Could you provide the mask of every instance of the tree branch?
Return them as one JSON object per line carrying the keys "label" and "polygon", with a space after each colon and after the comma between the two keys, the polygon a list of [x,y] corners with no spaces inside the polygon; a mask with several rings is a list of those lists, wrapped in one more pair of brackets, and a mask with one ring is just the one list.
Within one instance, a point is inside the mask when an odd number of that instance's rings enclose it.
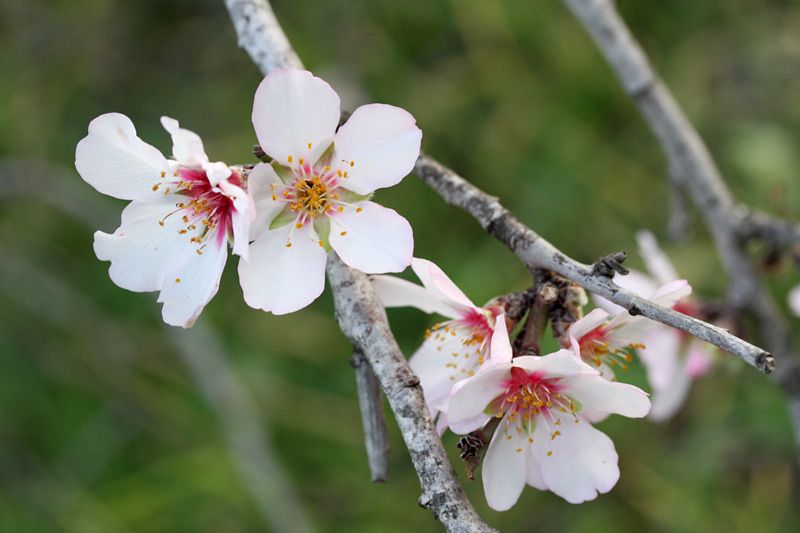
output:
{"label": "tree branch", "polygon": [[346,266],[333,251],[328,256],[327,273],[335,300],[336,315],[340,328],[357,350],[363,353],[381,384],[394,414],[422,487],[419,503],[424,507],[429,508],[448,531],[457,532],[494,531],[481,521],[466,496],[450,463],[425,403],[419,380],[412,372],[391,331],[384,309],[377,298],[367,276]]}
{"label": "tree branch", "polygon": [[383,397],[379,382],[369,363],[360,351],[355,350],[350,362],[355,369],[358,395],[368,461],[373,482],[385,482],[388,477],[389,455],[390,449],[389,438],[384,411]]}
{"label": "tree branch", "polygon": [[662,323],[682,330],[739,356],[749,364],[766,373],[773,372],[774,361],[771,355],[762,349],[742,340],[723,329],[668,308],[660,306],[617,285],[601,273],[594,271],[591,266],[582,264],[567,256],[517,219],[494,197],[490,196],[447,168],[423,154],[416,163],[415,171],[423,181],[439,193],[447,203],[462,208],[473,216],[487,232],[508,246],[529,269],[546,268],[627,309],[631,314],[644,316]]}
{"label": "tree branch", "polygon": [[621,18],[610,0],[562,0],[584,26],[614,71],[623,87],[637,107],[661,146],[675,181],[693,201],[710,231],[729,279],[728,303],[736,310],[750,310],[756,318],[768,348],[781,359],[775,378],[789,396],[797,443],[800,445],[800,373],[788,325],[782,313],[764,286],[745,250],[744,239],[756,236],[774,244],[787,245],[798,241],[800,226],[758,213],[751,213],[749,209],[737,203],[729,190],[704,143],[664,84],[653,71],[642,49]]}

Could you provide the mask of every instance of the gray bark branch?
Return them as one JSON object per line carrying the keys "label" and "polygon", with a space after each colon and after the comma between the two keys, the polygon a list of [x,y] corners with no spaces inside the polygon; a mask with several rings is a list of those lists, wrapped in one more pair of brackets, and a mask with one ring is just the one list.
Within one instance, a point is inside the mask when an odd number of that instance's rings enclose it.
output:
{"label": "gray bark branch", "polygon": [[614,3],[609,0],[563,0],[587,31],[612,68],[623,87],[638,108],[662,148],[675,181],[693,201],[711,233],[729,280],[728,301],[735,310],[750,310],[757,320],[766,346],[779,358],[780,365],[774,377],[788,395],[796,441],[800,446],[800,374],[787,321],[764,286],[745,250],[745,239],[757,237],[774,244],[784,246],[798,242],[800,235],[800,226],[750,210],[736,201],[725,183],[706,146],[664,84],[651,67],[643,50],[617,12]]}
{"label": "gray bark branch", "polygon": [[592,272],[592,267],[578,262],[570,258],[517,219],[498,200],[479,189],[451,170],[423,154],[417,162],[415,171],[423,181],[439,193],[447,203],[461,208],[471,214],[488,233],[508,246],[529,269],[546,268],[627,309],[632,314],[641,315],[684,331],[739,356],[749,364],[769,374],[774,368],[774,360],[768,352],[741,339],[723,329],[673,310],[660,306],[613,283],[608,277]]}
{"label": "gray bark branch", "polygon": [[385,482],[388,478],[388,473],[390,446],[384,411],[383,397],[380,383],[367,359],[360,351],[356,350],[353,355],[350,362],[355,369],[358,398],[364,432],[365,444],[372,482]]}
{"label": "gray bark branch", "polygon": [[340,327],[344,334],[368,361],[379,381],[388,400],[419,478],[422,490],[419,502],[421,506],[429,508],[449,532],[485,532],[494,531],[481,521],[464,492],[450,463],[426,405],[418,378],[411,370],[390,329],[385,311],[376,296],[367,276],[345,265],[332,251],[328,256],[327,273],[335,300],[336,316]]}

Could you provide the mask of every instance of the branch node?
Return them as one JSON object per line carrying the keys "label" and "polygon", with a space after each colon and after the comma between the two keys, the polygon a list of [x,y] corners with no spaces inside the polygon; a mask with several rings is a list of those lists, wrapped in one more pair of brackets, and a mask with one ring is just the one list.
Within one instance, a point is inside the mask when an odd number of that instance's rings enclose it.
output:
{"label": "branch node", "polygon": [[626,253],[623,251],[619,251],[599,258],[593,265],[591,271],[592,275],[597,275],[609,278],[613,278],[615,273],[619,273],[622,275],[627,275],[630,271],[622,265],[626,258]]}

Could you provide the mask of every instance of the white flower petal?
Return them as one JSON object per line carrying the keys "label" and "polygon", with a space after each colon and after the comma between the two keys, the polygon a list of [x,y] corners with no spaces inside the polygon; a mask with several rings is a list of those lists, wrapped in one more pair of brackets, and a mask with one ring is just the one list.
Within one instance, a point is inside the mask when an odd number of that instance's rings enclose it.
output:
{"label": "white flower petal", "polygon": [[369,104],[357,108],[335,135],[333,164],[345,162],[349,177],[346,181],[346,187],[360,194],[368,194],[379,188],[388,187],[396,184],[412,171],[419,155],[422,133],[411,114],[400,108],[383,104]]}
{"label": "white flower petal", "polygon": [[671,418],[680,408],[684,403],[688,395],[692,381],[691,376],[682,368],[676,372],[668,386],[661,388],[654,388],[652,399],[652,408],[649,414],[649,418],[657,422],[663,422]]}
{"label": "white flower petal", "polygon": [[499,363],[510,363],[513,357],[513,353],[508,333],[504,314],[500,314],[496,320],[494,330],[492,334],[490,348],[490,360],[492,364]]}
{"label": "white flower petal", "polygon": [[[115,284],[130,291],[143,292],[159,290],[163,283],[172,264],[180,260],[185,250],[194,251],[188,239],[177,232],[184,226],[179,215],[164,217],[174,210],[174,203],[182,198],[171,195],[158,202],[132,202],[122,211],[121,224],[114,234],[107,234],[99,231],[95,233],[94,249],[98,259],[112,262],[108,273]],[[158,223],[163,219],[164,225]]]}
{"label": "white flower petal", "polygon": [[[617,285],[643,297],[647,297],[655,292],[659,286],[648,276],[635,270],[630,270],[629,274],[625,275],[615,274],[613,280]],[[616,315],[627,312],[624,308],[600,296],[593,294],[593,298],[598,305],[610,313]]]}
{"label": "white flower petal", "polygon": [[144,199],[161,193],[152,192],[152,187],[163,180],[162,175],[167,175],[170,171],[169,164],[160,151],[138,138],[133,124],[127,116],[117,113],[107,113],[96,118],[89,124],[88,135],[77,144],[75,165],[83,179],[101,193],[125,200]]}
{"label": "white flower petal", "polygon": [[455,309],[441,300],[439,296],[426,288],[403,279],[392,276],[377,275],[371,277],[372,285],[383,305],[388,308],[395,307],[414,307],[428,313],[436,313],[451,319],[460,318],[461,314]]}
{"label": "white flower petal", "polygon": [[524,432],[517,432],[515,425],[509,423],[505,416],[497,428],[489,446],[482,467],[482,479],[485,494],[489,507],[497,511],[504,511],[509,509],[517,502],[526,483],[527,471],[526,465],[528,454],[528,435]]}
{"label": "white flower petal", "polygon": [[[419,378],[426,401],[432,410],[446,401],[454,384],[459,381],[470,377],[468,371],[476,371],[478,367],[478,355],[474,347],[463,345],[464,337],[460,335],[452,336],[448,334],[440,336],[433,332],[412,356],[409,361],[410,367]],[[457,369],[446,365],[458,365]]]}
{"label": "white flower petal", "polygon": [[636,238],[639,249],[639,253],[644,260],[648,269],[659,285],[665,285],[679,277],[673,265],[665,253],[661,250],[655,237],[651,232],[644,230],[637,233]]}
{"label": "white flower petal", "polygon": [[789,308],[790,307],[794,314],[800,316],[800,284],[790,290],[788,297]]}
{"label": "white flower petal", "polygon": [[535,446],[528,446],[526,451],[527,455],[526,460],[526,483],[531,486],[540,490],[548,490],[547,484],[545,482],[543,477],[541,465],[535,454]]}
{"label": "white flower petal", "polygon": [[478,309],[472,302],[435,263],[421,258],[413,258],[411,262],[411,267],[424,286],[428,289],[440,295],[441,299],[451,304],[455,304],[455,309]]}
{"label": "white flower petal", "polygon": [[598,309],[594,309],[582,318],[573,323],[568,329],[568,334],[572,337],[579,341],[581,338],[594,329],[605,322],[609,317],[609,313],[602,309],[596,308]]}
{"label": "white flower petal", "polygon": [[344,262],[350,266],[367,273],[401,272],[411,263],[413,251],[413,236],[411,227],[407,220],[394,211],[374,203],[368,201],[356,203],[346,207],[343,212],[331,216],[330,244]]}
{"label": "white flower petal", "polygon": [[[165,130],[171,135],[173,143],[172,153],[176,161],[180,164],[187,167],[200,168],[209,162],[209,160],[205,152],[201,138],[195,133],[187,129],[181,128],[178,121],[170,117],[162,116],[161,123]],[[211,182],[213,186],[216,182]]]}
{"label": "white flower petal", "polygon": [[258,163],[250,173],[247,182],[247,189],[253,201],[255,208],[255,219],[250,227],[250,241],[254,240],[266,232],[273,219],[282,211],[286,204],[279,200],[285,187],[271,165],[264,163]]}
{"label": "white flower petal", "polygon": [[[307,71],[295,69],[277,69],[268,74],[260,84],[255,95],[252,118],[258,141],[265,152],[283,165],[289,164],[289,156],[293,157],[296,163],[300,157],[307,158],[309,163],[313,164],[332,142],[340,117],[340,99],[329,84]],[[310,142],[312,147],[308,148]]]}
{"label": "white flower petal", "polygon": [[679,359],[680,345],[682,340],[681,335],[678,331],[668,327],[659,326],[652,329],[650,333],[642,340],[645,347],[637,350],[640,359],[645,367],[648,381],[655,391],[669,387],[682,365]]}
{"label": "white flower petal", "polygon": [[292,224],[267,232],[250,245],[249,260],[240,260],[238,270],[245,301],[249,306],[278,314],[285,314],[299,310],[313,302],[323,292],[325,280],[325,267],[327,255],[321,246],[311,224],[307,224],[299,230]]}
{"label": "white flower petal", "polygon": [[550,490],[571,503],[579,503],[595,499],[599,493],[605,493],[611,490],[619,479],[618,456],[610,438],[590,425],[587,421],[580,419],[576,421],[570,417],[564,417],[558,430],[561,434],[554,439],[547,432],[542,423],[538,423],[535,435],[534,453],[541,466],[542,478]]}
{"label": "white flower petal", "polygon": [[574,374],[588,374],[594,376],[598,375],[598,371],[593,368],[582,361],[572,350],[563,349],[553,353],[543,356],[520,356],[513,359],[512,364],[527,371],[528,373],[539,372],[543,373],[546,377],[551,378],[570,376]]}
{"label": "white flower petal", "polygon": [[500,364],[482,369],[476,376],[464,382],[462,386],[452,394],[447,408],[448,418],[454,432],[453,425],[461,421],[475,417],[481,414],[491,402],[505,390],[505,383],[510,377],[511,364]]}
{"label": "white flower petal", "polygon": [[648,415],[651,405],[647,394],[639,388],[629,384],[609,381],[599,376],[589,375],[566,376],[562,382],[564,386],[564,394],[576,400],[594,412],[603,412],[619,414],[627,417],[640,418]]}
{"label": "white flower petal", "polygon": [[687,280],[681,280],[675,280],[659,288],[656,292],[649,296],[649,299],[656,303],[665,307],[671,308],[680,300],[690,295],[692,291],[692,289]]}
{"label": "white flower petal", "polygon": [[176,265],[168,272],[160,293],[158,301],[163,303],[162,315],[165,322],[171,325],[186,327],[191,327],[205,306],[218,291],[220,280],[227,258],[227,245],[224,240],[221,246],[211,245],[207,246],[200,255],[191,250],[183,253],[184,259],[181,263]]}

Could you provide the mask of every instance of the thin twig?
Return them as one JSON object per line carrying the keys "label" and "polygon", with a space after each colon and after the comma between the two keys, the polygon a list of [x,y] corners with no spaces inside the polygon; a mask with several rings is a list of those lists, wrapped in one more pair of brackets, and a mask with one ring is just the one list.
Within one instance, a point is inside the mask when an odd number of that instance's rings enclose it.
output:
{"label": "thin twig", "polygon": [[383,399],[380,383],[367,360],[360,351],[355,350],[350,362],[355,369],[358,396],[364,434],[365,444],[372,482],[386,482],[388,475],[390,445],[384,410]]}
{"label": "thin twig", "polygon": [[417,162],[415,171],[423,181],[439,193],[447,203],[460,207],[472,215],[488,233],[507,245],[529,269],[544,268],[555,272],[589,290],[627,309],[631,314],[641,315],[684,331],[739,356],[749,364],[766,373],[773,372],[774,360],[769,353],[733,335],[726,330],[656,304],[613,283],[608,277],[594,271],[591,266],[582,264],[567,256],[518,220],[495,198],[482,191],[451,170],[423,154]]}
{"label": "thin twig", "polygon": [[736,201],[724,181],[707,148],[669,91],[651,67],[643,50],[617,12],[614,3],[609,0],[562,0],[586,29],[614,71],[623,87],[640,111],[662,148],[675,181],[693,201],[711,233],[729,280],[728,302],[734,310],[750,310],[757,319],[764,341],[770,350],[781,359],[775,378],[789,397],[796,441],[800,447],[800,373],[787,321],[763,284],[745,250],[743,237],[757,236],[773,244],[785,245],[797,242],[800,229],[797,225],[753,212]]}
{"label": "thin twig", "polygon": [[333,252],[328,255],[327,272],[335,302],[336,316],[341,329],[357,350],[363,353],[379,380],[388,400],[418,475],[422,489],[419,504],[429,508],[449,532],[471,532],[494,531],[481,521],[465,494],[451,465],[425,403],[419,380],[411,370],[390,329],[385,311],[376,296],[367,275],[347,267]]}

